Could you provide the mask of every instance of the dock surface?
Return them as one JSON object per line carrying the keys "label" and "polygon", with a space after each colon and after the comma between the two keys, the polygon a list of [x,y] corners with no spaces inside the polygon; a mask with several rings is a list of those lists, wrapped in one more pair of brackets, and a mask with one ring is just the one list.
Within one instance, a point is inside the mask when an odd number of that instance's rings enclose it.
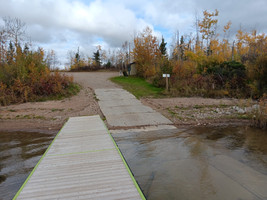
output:
{"label": "dock surface", "polygon": [[89,117],[78,117],[70,118],[55,138],[26,181],[13,199],[33,199],[37,200],[42,199],[145,199],[115,143],[99,116],[91,116]]}

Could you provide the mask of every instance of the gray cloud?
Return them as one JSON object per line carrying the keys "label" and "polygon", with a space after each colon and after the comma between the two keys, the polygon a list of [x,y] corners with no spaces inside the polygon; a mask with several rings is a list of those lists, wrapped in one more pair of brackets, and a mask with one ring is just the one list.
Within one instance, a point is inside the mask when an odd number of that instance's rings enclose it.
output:
{"label": "gray cloud", "polygon": [[175,31],[179,29],[181,33],[188,34],[194,30],[193,26],[195,14],[202,15],[202,11],[206,9],[210,10],[219,9],[219,28],[222,28],[229,20],[233,21],[231,30],[234,35],[241,25],[247,31],[252,29],[256,29],[263,32],[267,32],[267,11],[267,0],[226,0],[222,1],[216,0],[148,0],[134,0],[130,1],[118,0],[94,0],[89,2],[80,0],[59,0],[55,1],[51,0],[0,0],[0,17],[8,16],[13,17],[17,17],[26,22],[28,26],[28,32],[30,36],[36,43],[49,49],[53,49],[61,55],[61,56],[69,50],[75,50],[79,46],[91,56],[96,44],[101,44],[108,48],[113,48],[120,47],[123,42],[127,40],[132,40],[134,33],[143,30],[147,25],[155,29],[156,36],[161,36],[161,31],[168,32],[168,36]]}

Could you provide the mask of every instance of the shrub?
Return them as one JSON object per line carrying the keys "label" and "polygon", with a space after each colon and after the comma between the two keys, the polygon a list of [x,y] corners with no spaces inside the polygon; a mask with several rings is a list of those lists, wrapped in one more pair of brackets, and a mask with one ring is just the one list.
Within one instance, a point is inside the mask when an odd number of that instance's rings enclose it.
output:
{"label": "shrub", "polygon": [[255,127],[263,129],[266,129],[267,127],[267,94],[264,94],[259,103],[259,105],[257,109],[255,110],[253,120],[252,118],[251,124],[254,128]]}

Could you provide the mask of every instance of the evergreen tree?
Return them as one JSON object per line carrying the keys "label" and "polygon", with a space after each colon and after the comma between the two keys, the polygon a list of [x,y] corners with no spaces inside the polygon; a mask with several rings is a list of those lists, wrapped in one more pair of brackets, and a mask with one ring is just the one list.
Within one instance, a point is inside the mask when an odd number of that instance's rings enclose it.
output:
{"label": "evergreen tree", "polygon": [[10,40],[9,45],[9,47],[7,53],[7,63],[10,64],[13,62],[13,59],[15,55],[15,49],[13,44]]}
{"label": "evergreen tree", "polygon": [[29,47],[27,43],[25,43],[23,53],[26,55],[30,54],[29,53]]}
{"label": "evergreen tree", "polygon": [[93,59],[98,67],[99,66],[100,66],[101,63],[99,50],[97,50],[94,54],[94,58]]}
{"label": "evergreen tree", "polygon": [[79,46],[77,52],[75,55],[75,64],[79,64],[80,59]]}
{"label": "evergreen tree", "polygon": [[161,53],[161,55],[166,57],[167,55],[167,51],[166,46],[167,42],[165,42],[163,37],[162,36],[162,41],[159,48]]}
{"label": "evergreen tree", "polygon": [[181,61],[182,60],[184,60],[184,49],[185,51],[184,47],[185,43],[184,45],[184,38],[182,35],[180,41],[180,47],[179,45],[180,50],[179,48],[180,54]]}

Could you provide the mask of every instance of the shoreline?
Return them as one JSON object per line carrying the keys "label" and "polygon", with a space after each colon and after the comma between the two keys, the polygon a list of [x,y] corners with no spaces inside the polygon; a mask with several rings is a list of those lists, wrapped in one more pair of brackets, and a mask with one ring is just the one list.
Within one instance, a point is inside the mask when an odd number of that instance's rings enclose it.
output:
{"label": "shoreline", "polygon": [[[36,132],[48,134],[57,134],[58,132],[62,128],[66,121],[62,123],[58,123],[54,124],[53,121],[40,121],[42,120],[37,121],[15,120],[0,120],[0,132]],[[198,123],[194,121],[189,121],[186,123],[175,123],[172,125],[178,128],[183,128],[204,127],[215,127],[236,126],[250,126],[250,120],[238,119],[218,119],[214,120],[203,120],[198,122]],[[109,127],[110,130],[113,130],[120,129],[120,127]],[[141,127],[125,127],[122,129],[126,129],[139,128]],[[144,127],[148,127],[146,126],[141,126]]]}
{"label": "shoreline", "polygon": [[[112,88],[120,87],[109,81],[109,78],[117,75],[117,73],[111,72],[94,72],[90,73],[64,73],[73,76],[75,81],[79,83],[82,87],[80,91],[77,95],[62,100],[41,102],[30,102],[5,106],[0,106],[0,132],[12,132],[19,131],[32,132],[57,133],[62,127],[69,117],[99,115],[103,119],[105,119],[98,104],[98,100],[95,95],[94,89],[101,88]],[[228,125],[233,126],[246,126],[250,125],[249,116],[251,113],[245,111],[252,106],[250,105],[257,106],[256,103],[249,100],[225,99],[214,99],[198,97],[192,97],[188,98],[182,97],[178,97],[174,98],[150,99],[145,98],[139,100],[143,103],[143,104],[150,107],[172,121],[174,126],[179,127],[214,126],[224,126]],[[112,127],[106,124],[109,129],[116,129],[120,127]]]}

